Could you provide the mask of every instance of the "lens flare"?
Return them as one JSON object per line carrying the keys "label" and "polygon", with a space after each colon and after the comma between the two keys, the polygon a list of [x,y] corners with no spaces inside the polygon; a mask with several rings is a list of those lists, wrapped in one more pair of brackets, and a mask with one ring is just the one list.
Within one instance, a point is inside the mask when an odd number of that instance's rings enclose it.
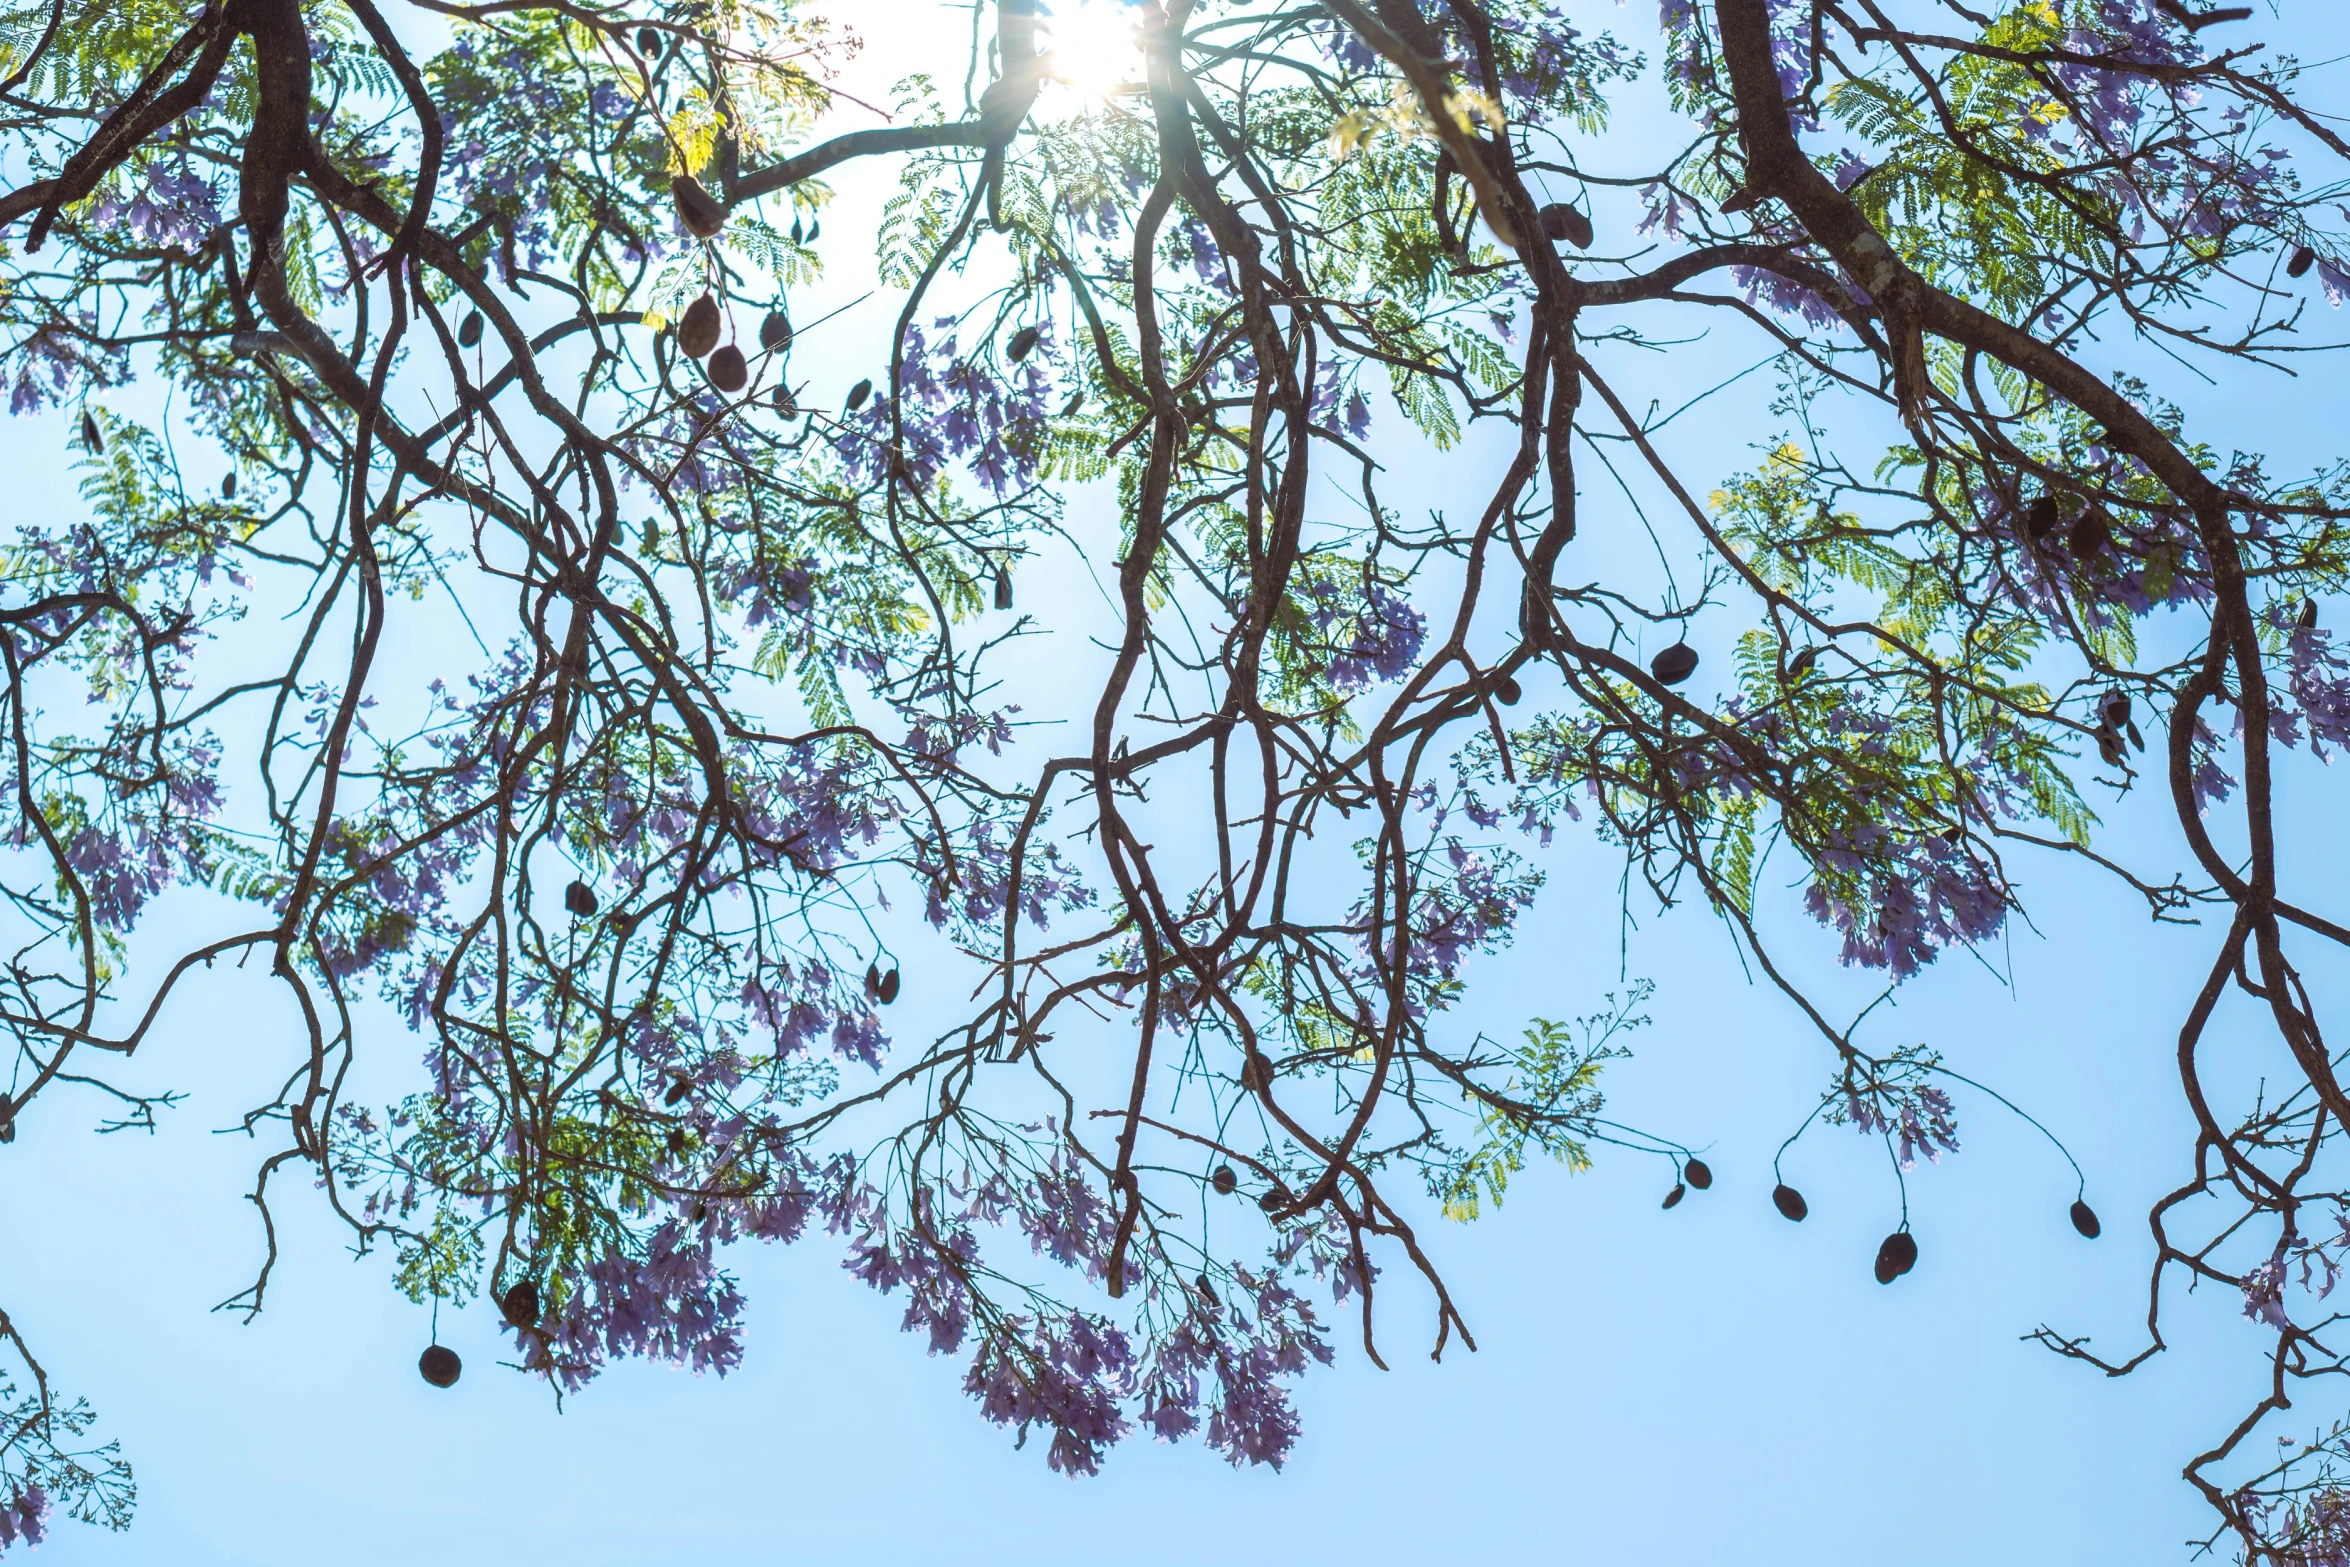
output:
{"label": "lens flare", "polygon": [[1052,75],[1089,106],[1104,102],[1125,85],[1141,78],[1143,61],[1138,34],[1136,7],[1121,0],[1060,0],[1044,18],[1044,45],[1050,55]]}

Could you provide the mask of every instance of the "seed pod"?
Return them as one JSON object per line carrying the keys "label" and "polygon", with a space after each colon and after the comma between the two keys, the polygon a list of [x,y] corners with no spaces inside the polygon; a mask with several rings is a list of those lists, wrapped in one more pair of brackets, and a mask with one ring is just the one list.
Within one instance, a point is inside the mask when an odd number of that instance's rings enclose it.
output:
{"label": "seed pod", "polygon": [[1748,210],[1760,204],[1764,198],[1760,193],[1750,189],[1742,189],[1726,198],[1720,203],[1719,210],[1726,215]]}
{"label": "seed pod", "polygon": [[103,450],[103,437],[99,426],[90,411],[84,410],[81,422],[81,438],[87,450],[93,455],[101,454]]}
{"label": "seed pod", "polygon": [[581,881],[574,880],[567,886],[565,894],[565,908],[574,915],[583,918],[591,917],[598,912],[599,904],[592,890]]}
{"label": "seed pod", "polygon": [[900,992],[901,981],[899,969],[894,967],[881,976],[877,992],[878,1000],[885,1005],[894,1003]]}
{"label": "seed pod", "polygon": [[221,493],[224,499],[234,499],[238,486],[238,475],[233,469],[224,476]]}
{"label": "seed pod", "polygon": [[658,30],[647,25],[639,28],[636,35],[636,46],[639,53],[649,59],[658,59],[663,49],[662,36]]}
{"label": "seed pod", "polygon": [[1800,1192],[1794,1188],[1782,1182],[1774,1187],[1771,1196],[1773,1204],[1782,1215],[1791,1222],[1801,1222],[1808,1216],[1808,1204]]}
{"label": "seed pod", "polygon": [[2107,765],[2117,767],[2124,764],[2127,754],[2117,733],[2107,728],[2101,728],[2095,733],[2101,758]]}
{"label": "seed pod", "polygon": [[456,337],[460,347],[471,348],[480,343],[484,328],[483,318],[477,310],[468,313],[461,323]]}
{"label": "seed pod", "polygon": [[795,246],[803,242],[803,227],[797,214],[795,214],[789,238]]}
{"label": "seed pod", "polygon": [[787,420],[795,418],[798,412],[796,402],[788,386],[779,384],[774,391],[773,404],[780,417]]}
{"label": "seed pod", "polygon": [[1260,1092],[1269,1087],[1271,1079],[1270,1063],[1261,1055],[1251,1054],[1245,1063],[1240,1075],[1240,1085],[1246,1091],[1253,1093]]}
{"label": "seed pod", "polygon": [[1281,1207],[1289,1200],[1287,1192],[1280,1185],[1275,1185],[1260,1196],[1258,1202],[1260,1209],[1269,1214]]}
{"label": "seed pod", "polygon": [[781,308],[769,312],[762,322],[759,331],[759,341],[763,350],[770,353],[779,353],[788,348],[792,339],[792,329],[786,313]]}
{"label": "seed pod", "polygon": [[455,1384],[461,1373],[461,1360],[453,1350],[434,1343],[421,1354],[418,1364],[420,1374],[430,1385],[445,1389]]}
{"label": "seed pod", "polygon": [[1013,585],[1007,569],[999,567],[995,576],[993,588],[993,605],[996,610],[1007,611],[1014,607],[1014,596]]}
{"label": "seed pod", "polygon": [[1655,678],[1666,686],[1677,685],[1687,680],[1699,665],[1698,654],[1684,642],[1677,642],[1652,658],[1650,668]]}
{"label": "seed pod", "polygon": [[1036,347],[1040,337],[1040,329],[1032,325],[1021,329],[1011,338],[1006,351],[1008,359],[1016,363],[1024,359]]}
{"label": "seed pod", "polygon": [[2318,612],[2314,598],[2305,598],[2296,622],[2298,628],[2305,630],[2314,628],[2317,624]]}
{"label": "seed pod", "polygon": [[688,1077],[680,1076],[675,1078],[665,1094],[663,1102],[666,1107],[674,1107],[690,1093],[692,1085]]}
{"label": "seed pod", "polygon": [[1541,209],[1538,215],[1544,236],[1553,242],[1564,241],[1579,249],[1588,249],[1594,237],[1590,219],[1573,205],[1552,202]]}
{"label": "seed pod", "polygon": [[2071,527],[2066,538],[2066,547],[2078,559],[2085,560],[2103,551],[2112,543],[2110,523],[2101,509],[2093,506],[2084,511]]}
{"label": "seed pod", "polygon": [[870,395],[872,390],[872,383],[870,379],[862,379],[851,388],[846,400],[846,409],[853,411],[861,407]]}
{"label": "seed pod", "polygon": [[1493,689],[1495,698],[1503,705],[1514,705],[1522,699],[1522,686],[1515,678],[1504,675],[1495,685]]}
{"label": "seed pod", "polygon": [[2310,271],[2316,260],[2316,255],[2313,249],[2307,246],[2299,246],[2293,253],[2286,266],[2286,272],[2289,277],[2298,279]]}
{"label": "seed pod", "polygon": [[1890,1284],[1892,1280],[1911,1271],[1917,1260],[1918,1250],[1914,1237],[1906,1230],[1899,1230],[1887,1236],[1880,1246],[1875,1261],[1875,1276],[1880,1284]]}
{"label": "seed pod", "polygon": [[881,980],[880,972],[877,962],[869,965],[865,979],[866,991],[869,996],[877,996],[880,988]]}
{"label": "seed pod", "polygon": [[1082,408],[1084,401],[1084,392],[1081,388],[1072,394],[1068,401],[1064,404],[1059,415],[1064,418],[1074,417]]}
{"label": "seed pod", "polygon": [[1677,1182],[1666,1195],[1661,1205],[1663,1209],[1670,1210],[1679,1204],[1686,1195],[1687,1187]]}
{"label": "seed pod", "polygon": [[1713,1176],[1709,1166],[1701,1159],[1691,1158],[1684,1164],[1684,1178],[1689,1186],[1700,1191],[1709,1189],[1713,1181]]}
{"label": "seed pod", "polygon": [[524,1279],[507,1290],[500,1302],[502,1312],[508,1321],[517,1328],[528,1329],[536,1327],[541,1312],[541,1302],[538,1288],[534,1282]]}
{"label": "seed pod", "polygon": [[1940,836],[1947,844],[1956,845],[1963,839],[1964,833],[1963,825],[1954,823],[1944,829]]}
{"label": "seed pod", "polygon": [[2085,1201],[2077,1199],[2070,1207],[2070,1219],[2077,1231],[2086,1238],[2097,1239],[2101,1232],[2101,1225],[2098,1217]]}
{"label": "seed pod", "polygon": [[725,210],[698,181],[690,176],[680,175],[672,179],[672,195],[679,217],[689,231],[698,238],[706,240],[716,237],[723,229],[726,219]]}
{"label": "seed pod", "polygon": [[2115,691],[2107,695],[2101,705],[2101,713],[2107,726],[2116,728],[2130,721],[2132,714],[2131,698],[2125,692]]}
{"label": "seed pod", "polygon": [[1218,1298],[1212,1288],[1208,1277],[1203,1273],[1195,1279],[1195,1287],[1207,1306],[1214,1308],[1219,1305]]}
{"label": "seed pod", "polygon": [[731,343],[719,348],[709,356],[707,372],[712,385],[723,394],[732,395],[741,391],[747,383],[748,373],[745,359],[740,349]]}
{"label": "seed pod", "polygon": [[1800,651],[1788,666],[1788,679],[1790,683],[1799,681],[1809,674],[1816,664],[1820,650],[1817,646],[1807,646]]}
{"label": "seed pod", "polygon": [[2134,747],[2142,753],[2146,750],[2146,744],[2137,726],[2133,720],[2126,722],[2125,726],[2130,739]]}
{"label": "seed pod", "polygon": [[2044,491],[2034,501],[2026,516],[2026,532],[2034,542],[2046,539],[2061,524],[2063,511],[2062,500],[2056,491]]}
{"label": "seed pod", "polygon": [[1211,1174],[1211,1185],[1218,1195],[1231,1195],[1237,1188],[1237,1175],[1230,1165],[1226,1164],[1217,1167]]}
{"label": "seed pod", "polygon": [[679,321],[676,333],[679,349],[693,359],[699,359],[710,353],[717,344],[721,328],[720,310],[713,296],[706,292],[690,304]]}
{"label": "seed pod", "polygon": [[680,1155],[685,1151],[687,1144],[687,1135],[682,1128],[673,1128],[668,1132],[665,1142],[670,1155]]}

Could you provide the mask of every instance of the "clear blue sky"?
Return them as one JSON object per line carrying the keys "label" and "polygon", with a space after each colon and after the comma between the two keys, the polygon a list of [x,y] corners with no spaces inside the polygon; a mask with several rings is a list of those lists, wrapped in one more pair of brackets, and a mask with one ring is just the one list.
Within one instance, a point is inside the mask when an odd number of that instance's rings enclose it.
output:
{"label": "clear blue sky", "polygon": [[[2058,862],[2018,860],[2034,922],[1983,963],[1949,959],[1871,1022],[1874,1043],[1924,1040],[2050,1121],[2085,1166],[2107,1236],[2086,1243],[2066,1223],[2072,1175],[2037,1135],[1974,1094],[1961,1094],[1963,1151],[1911,1180],[1921,1265],[1891,1289],[1873,1283],[1868,1263],[1899,1205],[1881,1148],[1846,1131],[1814,1131],[1789,1160],[1814,1216],[1790,1226],[1767,1203],[1771,1152],[1814,1103],[1827,1053],[1776,994],[1749,985],[1722,929],[1698,910],[1639,914],[1624,970],[1659,981],[1636,1058],[1612,1069],[1611,1113],[1707,1148],[1717,1187],[1664,1214],[1662,1165],[1607,1151],[1589,1175],[1530,1169],[1497,1215],[1429,1235],[1483,1350],[1427,1362],[1427,1305],[1398,1274],[1383,1297],[1386,1374],[1350,1346],[1301,1387],[1305,1434],[1286,1472],[1235,1472],[1199,1447],[1128,1442],[1096,1481],[1065,1481],[978,1418],[947,1362],[897,1332],[899,1306],[847,1278],[825,1238],[733,1255],[750,1301],[747,1365],[724,1382],[641,1365],[616,1369],[558,1413],[537,1383],[494,1367],[500,1345],[482,1308],[442,1320],[468,1371],[453,1391],[427,1388],[413,1369],[429,1324],[297,1189],[280,1191],[281,1263],[264,1317],[250,1326],[206,1309],[248,1283],[260,1240],[245,1192],[259,1150],[220,1129],[272,1088],[295,1041],[278,995],[224,970],[181,998],[138,1072],[191,1095],[155,1138],[89,1136],[98,1106],[50,1094],[0,1161],[0,1295],[63,1386],[89,1395],[138,1468],[143,1504],[124,1537],[61,1522],[39,1562],[247,1567],[556,1561],[592,1567],[678,1562],[1057,1564],[1592,1562],[1796,1564],[2165,1563],[2208,1525],[2177,1470],[2256,1397],[2265,1340],[2226,1292],[2174,1299],[2171,1354],[2116,1384],[2017,1339],[2044,1321],[2118,1349],[2143,1334],[2147,1205],[2180,1180],[2191,1136],[2169,1059],[2178,1021],[2218,932],[2153,930],[2127,891]],[[1475,1019],[1495,1033],[1588,1009],[1619,977],[1615,859],[1570,832],[1544,862],[1553,880],[1512,950],[1473,969]],[[2164,379],[2202,434],[2267,447],[2281,472],[2335,450],[2342,372],[2311,364],[2300,383]],[[1627,400],[1676,402],[1757,356],[1752,338],[1720,338],[1616,364]],[[2318,897],[2341,883],[2340,774],[2302,765],[2288,784],[2305,888]],[[1672,429],[1694,471],[1726,473],[1769,429],[1763,378]],[[20,504],[73,505],[56,418],[2,424]],[[1768,926],[1798,972],[1851,1009],[1866,993],[1785,892]],[[1588,479],[1583,575],[1654,560],[1604,479]],[[2165,872],[2180,857],[2160,800],[2110,810],[2107,848]],[[1401,505],[1456,503],[1499,466],[1478,446],[1405,476]],[[873,197],[853,196],[826,224],[833,298],[854,293]],[[874,354],[852,316],[803,362],[830,396]],[[383,1014],[362,1044],[389,1092],[417,1053]],[[159,941],[209,929],[217,911],[191,900],[158,917]],[[1718,670],[1741,620],[1718,614],[1696,640]],[[1586,5],[1596,21],[1638,35],[1649,9]],[[894,1021],[917,1038],[928,1021],[912,1000]],[[1102,539],[1109,519],[1080,505],[1072,520]],[[2245,1071],[2271,1046],[2246,1030]],[[932,7],[904,0],[908,37]],[[962,36],[958,12],[926,34]],[[1055,654],[1092,656],[1070,632]]]}

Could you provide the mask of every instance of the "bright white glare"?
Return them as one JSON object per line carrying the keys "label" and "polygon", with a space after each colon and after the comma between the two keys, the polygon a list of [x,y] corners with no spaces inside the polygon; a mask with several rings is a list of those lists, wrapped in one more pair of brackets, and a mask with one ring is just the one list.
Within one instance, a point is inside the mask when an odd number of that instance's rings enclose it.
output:
{"label": "bright white glare", "polygon": [[1090,106],[1100,104],[1143,74],[1143,62],[1137,27],[1138,9],[1119,0],[1057,0],[1044,20],[1045,46],[1051,56],[1051,73]]}

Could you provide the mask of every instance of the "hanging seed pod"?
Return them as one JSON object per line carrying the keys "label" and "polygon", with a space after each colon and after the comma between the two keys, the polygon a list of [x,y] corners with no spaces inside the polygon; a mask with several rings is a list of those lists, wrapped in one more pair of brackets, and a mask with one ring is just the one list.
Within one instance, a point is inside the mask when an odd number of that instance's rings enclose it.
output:
{"label": "hanging seed pod", "polygon": [[869,964],[865,980],[867,995],[872,996],[878,996],[881,983],[881,975],[877,963]]}
{"label": "hanging seed pod", "polygon": [[1257,1093],[1269,1088],[1271,1080],[1270,1063],[1262,1055],[1251,1054],[1245,1063],[1240,1075],[1240,1085],[1246,1092]]}
{"label": "hanging seed pod", "polygon": [[1807,676],[1816,665],[1820,650],[1817,646],[1807,646],[1800,651],[1788,666],[1788,679],[1789,683],[1798,682]]}
{"label": "hanging seed pod", "polygon": [[689,232],[698,238],[706,240],[716,237],[724,227],[726,216],[724,209],[699,182],[690,176],[680,175],[672,179],[672,195],[679,217]]}
{"label": "hanging seed pod", "polygon": [[1692,1158],[1686,1161],[1684,1168],[1684,1179],[1691,1188],[1701,1191],[1709,1189],[1713,1182],[1713,1176],[1709,1166],[1702,1159]]}
{"label": "hanging seed pod", "polygon": [[861,407],[870,395],[872,390],[872,383],[870,379],[862,379],[851,388],[846,400],[846,410],[853,411]]}
{"label": "hanging seed pod", "polygon": [[1211,1174],[1211,1185],[1218,1195],[1230,1196],[1237,1188],[1237,1176],[1232,1167],[1227,1164],[1218,1166]]}
{"label": "hanging seed pod", "polygon": [[484,325],[483,318],[477,310],[468,313],[461,323],[457,335],[457,340],[460,346],[469,349],[477,345],[483,336]]}
{"label": "hanging seed pod", "polygon": [[636,35],[636,45],[638,52],[649,60],[658,59],[663,51],[663,43],[662,36],[658,30],[647,25],[639,28]]}
{"label": "hanging seed pod", "polygon": [[901,983],[900,971],[894,967],[881,976],[876,994],[879,1001],[885,1005],[894,1003],[900,993]]}
{"label": "hanging seed pod", "polygon": [[1258,1204],[1262,1211],[1271,1214],[1284,1205],[1289,1199],[1285,1189],[1277,1185],[1268,1190],[1259,1197]]}
{"label": "hanging seed pod", "polygon": [[506,1291],[500,1302],[502,1312],[508,1321],[517,1328],[528,1329],[537,1327],[541,1309],[540,1293],[535,1283],[526,1279],[517,1283]]}
{"label": "hanging seed pod", "polygon": [[236,471],[232,469],[226,475],[223,480],[221,492],[224,499],[233,499],[237,493],[238,483],[238,476]]}
{"label": "hanging seed pod", "polygon": [[1014,606],[1014,593],[1012,581],[1006,568],[999,567],[995,575],[993,587],[993,607],[999,611],[1010,611]]}
{"label": "hanging seed pod", "polygon": [[2084,511],[2074,523],[2066,536],[2066,547],[2077,559],[2086,560],[2100,553],[2112,544],[2110,522],[2101,509],[2093,506]]}
{"label": "hanging seed pod", "polygon": [[674,1107],[690,1093],[692,1085],[690,1079],[682,1075],[674,1079],[664,1096],[663,1102],[665,1107]]}
{"label": "hanging seed pod", "polygon": [[2295,249],[2286,266],[2286,272],[2289,277],[2297,279],[2305,275],[2310,271],[2316,260],[2316,255],[2313,249],[2307,246],[2300,246]]}
{"label": "hanging seed pod", "polygon": [[1590,219],[1574,206],[1563,203],[1551,203],[1541,208],[1538,214],[1542,231],[1546,238],[1554,242],[1564,241],[1579,249],[1588,249],[1594,237]]}
{"label": "hanging seed pod", "polygon": [[682,1128],[672,1128],[668,1133],[665,1140],[668,1152],[673,1156],[683,1154],[687,1145],[687,1135]]}
{"label": "hanging seed pod", "polygon": [[581,881],[574,880],[567,886],[565,894],[565,908],[574,915],[583,918],[592,917],[598,912],[599,904],[592,890]]}
{"label": "hanging seed pod", "polygon": [[806,237],[808,243],[814,243],[820,235],[821,229],[821,218],[819,217],[812,221]]}
{"label": "hanging seed pod", "polygon": [[779,384],[774,391],[773,404],[779,416],[786,420],[794,419],[799,411],[795,400],[788,386]]}
{"label": "hanging seed pod", "polygon": [[1914,1238],[1906,1229],[1889,1234],[1880,1245],[1874,1264],[1875,1276],[1880,1284],[1887,1284],[1910,1271],[1917,1261],[1918,1249]]}
{"label": "hanging seed pod", "polygon": [[1061,417],[1066,418],[1074,417],[1084,405],[1084,393],[1082,387],[1069,398],[1061,410]]}
{"label": "hanging seed pod", "polygon": [[81,438],[87,450],[93,455],[101,454],[103,450],[103,437],[99,426],[92,413],[85,409],[81,422]]}
{"label": "hanging seed pod", "polygon": [[1014,363],[1020,362],[1037,346],[1040,336],[1040,329],[1032,324],[1017,331],[1006,346],[1007,357]]}
{"label": "hanging seed pod", "polygon": [[2107,695],[2101,705],[2102,716],[2107,726],[2116,728],[2129,722],[2132,716],[2132,703],[2127,693],[2116,691]]}
{"label": "hanging seed pod", "polygon": [[421,1354],[418,1364],[419,1372],[425,1381],[438,1388],[448,1388],[458,1381],[462,1369],[460,1357],[448,1347],[432,1344]]}
{"label": "hanging seed pod", "polygon": [[759,341],[763,350],[769,353],[780,353],[789,347],[792,339],[792,327],[784,310],[777,309],[769,312],[762,322],[759,331]]}
{"label": "hanging seed pod", "polygon": [[13,1110],[5,1098],[0,1098],[0,1144],[13,1143],[16,1133]]}
{"label": "hanging seed pod", "polygon": [[1504,675],[1494,686],[1494,696],[1503,705],[1514,705],[1520,701],[1523,693],[1520,683],[1513,677]]}
{"label": "hanging seed pod", "polygon": [[2117,733],[2107,728],[2102,728],[2095,732],[2100,756],[2107,765],[2118,767],[2124,764],[2127,754]]}
{"label": "hanging seed pod", "polygon": [[1195,1279],[1195,1286],[1204,1303],[1212,1309],[1219,1305],[1218,1298],[1212,1288],[1208,1278],[1203,1272]]}
{"label": "hanging seed pod", "polygon": [[1668,686],[1677,685],[1687,680],[1699,665],[1699,655],[1685,643],[1678,642],[1654,656],[1650,662],[1651,672],[1657,680]]}
{"label": "hanging seed pod", "polygon": [[1791,1222],[1801,1222],[1808,1216],[1808,1204],[1800,1192],[1783,1182],[1775,1186],[1771,1194],[1772,1202],[1780,1214]]}
{"label": "hanging seed pod", "polygon": [[2096,1239],[2101,1233],[2101,1225],[2097,1215],[2084,1200],[2077,1200],[2070,1206],[2070,1219],[2077,1231],[2085,1238]]}
{"label": "hanging seed pod", "polygon": [[2312,629],[2318,624],[2318,610],[2314,598],[2305,598],[2296,622],[2297,628],[2304,630]]}
{"label": "hanging seed pod", "polygon": [[2146,744],[2137,726],[2133,720],[2125,722],[2125,728],[2134,747],[2142,753],[2146,750]]}
{"label": "hanging seed pod", "polygon": [[721,314],[717,303],[711,293],[705,292],[689,305],[677,324],[676,335],[680,350],[691,358],[700,359],[716,348],[721,329]]}
{"label": "hanging seed pod", "polygon": [[743,390],[748,380],[747,364],[741,350],[733,344],[727,344],[715,350],[710,356],[706,368],[711,384],[722,393],[730,396]]}
{"label": "hanging seed pod", "polygon": [[1669,1210],[1677,1206],[1685,1197],[1688,1188],[1683,1184],[1676,1183],[1666,1195],[1661,1205],[1662,1209]]}

